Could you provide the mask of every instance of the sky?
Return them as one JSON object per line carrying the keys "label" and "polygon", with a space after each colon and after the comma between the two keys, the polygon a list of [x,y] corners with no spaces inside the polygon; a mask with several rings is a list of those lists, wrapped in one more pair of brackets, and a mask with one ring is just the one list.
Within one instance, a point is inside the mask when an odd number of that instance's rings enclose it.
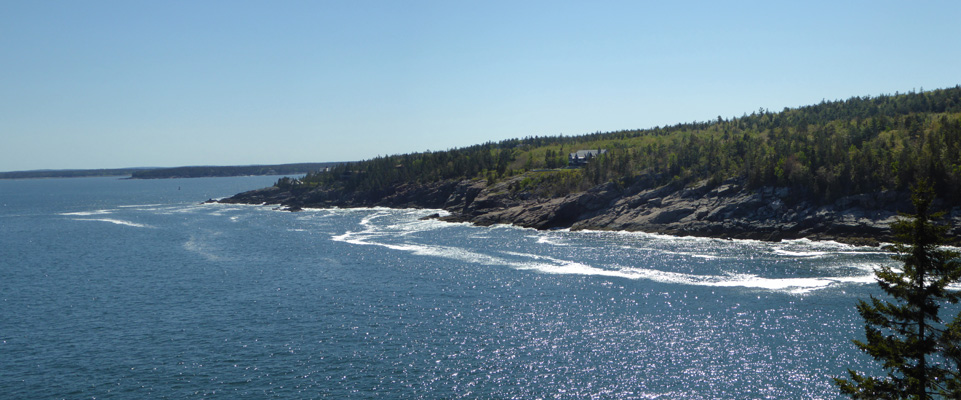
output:
{"label": "sky", "polygon": [[441,150],[506,139],[533,136],[576,135],[742,116],[762,108],[774,111],[850,97],[953,87],[961,83],[961,1],[582,1],[292,1],[0,0],[0,171],[267,164],[363,160],[382,155]]}

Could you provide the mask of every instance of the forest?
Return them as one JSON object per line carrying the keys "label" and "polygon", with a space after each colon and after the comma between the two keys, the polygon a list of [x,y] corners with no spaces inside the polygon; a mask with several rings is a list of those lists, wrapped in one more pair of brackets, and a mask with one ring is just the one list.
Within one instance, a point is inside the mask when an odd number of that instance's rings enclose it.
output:
{"label": "forest", "polygon": [[[792,187],[821,203],[849,195],[884,190],[907,190],[912,182],[924,177],[933,183],[938,196],[947,201],[961,201],[961,85],[951,88],[886,95],[855,97],[773,112],[763,108],[738,117],[684,123],[647,129],[599,132],[577,136],[537,136],[493,142],[449,150],[384,156],[359,162],[345,163],[308,174],[301,179],[281,179],[276,186],[327,187],[386,194],[402,183],[425,183],[446,180],[480,179],[491,183],[522,174],[510,190],[530,191],[540,196],[560,196],[609,182],[627,186],[641,178],[656,184],[685,185],[706,180],[716,185],[731,178],[743,179],[752,187],[773,186]],[[608,150],[581,168],[567,168],[569,152],[594,149]]]}

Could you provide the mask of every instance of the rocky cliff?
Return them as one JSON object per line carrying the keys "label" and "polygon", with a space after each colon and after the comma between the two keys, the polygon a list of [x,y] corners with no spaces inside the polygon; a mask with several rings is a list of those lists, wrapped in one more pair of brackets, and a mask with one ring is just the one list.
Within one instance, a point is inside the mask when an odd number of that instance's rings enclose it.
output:
{"label": "rocky cliff", "polygon": [[[684,186],[676,185],[656,186],[643,179],[627,187],[609,183],[563,197],[545,198],[516,190],[518,177],[489,185],[480,180],[448,181],[425,184],[406,184],[385,192],[349,192],[325,188],[296,187],[287,189],[272,187],[243,193],[219,201],[227,203],[270,204],[297,210],[307,207],[360,207],[381,206],[397,208],[435,208],[447,210],[450,214],[439,219],[454,222],[469,222],[480,225],[509,224],[540,229],[567,228],[574,230],[619,230],[723,238],[772,240],[804,238],[873,245],[892,240],[889,226],[901,212],[913,212],[908,192],[885,191],[845,197],[832,202],[819,201],[788,187],[766,187],[751,189],[741,180],[730,180],[714,186],[704,182]],[[961,206],[936,204],[936,208],[947,211],[946,221],[954,228],[949,233],[952,243],[958,243],[961,235]]]}

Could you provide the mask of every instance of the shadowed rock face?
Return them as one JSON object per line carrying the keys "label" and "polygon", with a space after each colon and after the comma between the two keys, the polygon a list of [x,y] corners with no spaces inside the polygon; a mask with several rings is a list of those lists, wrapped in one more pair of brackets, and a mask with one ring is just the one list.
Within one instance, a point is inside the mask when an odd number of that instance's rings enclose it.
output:
{"label": "shadowed rock face", "polygon": [[[473,180],[401,185],[388,192],[348,192],[324,188],[305,188],[283,189],[273,187],[246,192],[220,201],[225,203],[274,204],[294,210],[306,207],[362,207],[379,206],[399,208],[442,208],[452,213],[439,219],[454,222],[469,222],[480,225],[509,224],[539,229],[570,228],[574,230],[619,230],[725,238],[772,240],[804,238],[873,245],[893,239],[889,228],[900,212],[912,212],[909,193],[885,191],[846,197],[827,204],[785,187],[766,187],[749,190],[741,180],[729,180],[715,187],[703,182],[685,187],[673,186],[652,186],[643,180],[625,189],[609,182],[582,192],[554,198],[542,198],[510,190],[519,177],[488,186],[485,182]],[[961,232],[961,207],[946,208],[944,204],[935,204],[948,211],[947,222],[954,228],[949,233],[952,243],[958,243]]]}

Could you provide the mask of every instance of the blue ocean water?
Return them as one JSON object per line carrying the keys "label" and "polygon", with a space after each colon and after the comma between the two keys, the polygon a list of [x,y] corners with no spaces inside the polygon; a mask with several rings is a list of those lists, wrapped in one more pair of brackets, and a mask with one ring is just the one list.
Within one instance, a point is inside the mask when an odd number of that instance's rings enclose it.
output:
{"label": "blue ocean water", "polygon": [[863,325],[854,308],[855,300],[877,293],[871,268],[891,262],[883,251],[824,242],[796,241],[779,243],[682,238],[634,233],[541,231],[502,226],[484,227],[419,220],[432,210],[343,209],[285,212],[262,206],[200,204],[205,200],[269,185],[276,176],[145,181],[98,178],[0,181],[0,398],[511,398],[713,399],[718,398],[837,398],[829,379],[851,367],[867,369],[870,361],[850,343],[863,335]]}

